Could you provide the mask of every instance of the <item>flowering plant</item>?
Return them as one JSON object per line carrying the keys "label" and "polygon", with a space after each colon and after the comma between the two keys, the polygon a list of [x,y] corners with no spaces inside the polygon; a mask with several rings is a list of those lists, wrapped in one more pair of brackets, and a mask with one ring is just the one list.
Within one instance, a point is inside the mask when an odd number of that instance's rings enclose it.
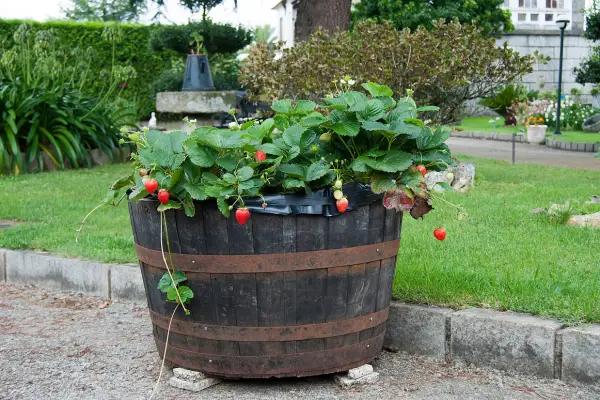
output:
{"label": "flowering plant", "polygon": [[531,115],[527,120],[525,124],[528,127],[532,125],[532,124],[535,126],[539,126],[545,122],[544,118],[540,117],[538,117]]}
{"label": "flowering plant", "polygon": [[[243,225],[250,214],[245,206],[245,198],[262,198],[267,194],[290,194],[328,188],[335,199],[338,211],[344,213],[349,202],[344,193],[344,183],[369,184],[373,193],[385,193],[384,204],[399,210],[410,211],[413,217],[421,217],[431,209],[428,192],[423,177],[426,169],[443,170],[453,163],[448,146],[444,143],[451,133],[447,127],[427,127],[418,117],[421,112],[435,111],[437,107],[417,107],[410,94],[395,100],[391,88],[371,82],[361,85],[367,94],[349,89],[355,82],[344,78],[343,89],[337,96],[323,99],[324,104],[320,106],[310,100],[276,100],[271,107],[277,115],[260,123],[253,121],[240,124],[235,120],[228,131],[208,127],[199,127],[190,133],[149,131],[136,132],[127,136],[137,149],[133,154],[133,172],[114,183],[107,200],[108,204],[116,203],[125,196],[131,201],[158,195],[159,211],[182,208],[189,217],[195,213],[194,200],[215,199],[222,214],[228,217],[235,208],[237,221]],[[269,207],[263,199],[263,207]]]}

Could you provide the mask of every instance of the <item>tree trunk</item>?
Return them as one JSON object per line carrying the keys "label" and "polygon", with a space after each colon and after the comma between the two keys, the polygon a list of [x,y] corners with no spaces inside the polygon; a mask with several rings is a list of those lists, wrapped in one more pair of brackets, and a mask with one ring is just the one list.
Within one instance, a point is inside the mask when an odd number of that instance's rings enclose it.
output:
{"label": "tree trunk", "polygon": [[296,10],[295,33],[296,42],[305,40],[320,27],[328,31],[332,32],[336,30],[348,30],[350,26],[350,17],[352,0],[297,0],[295,6]]}

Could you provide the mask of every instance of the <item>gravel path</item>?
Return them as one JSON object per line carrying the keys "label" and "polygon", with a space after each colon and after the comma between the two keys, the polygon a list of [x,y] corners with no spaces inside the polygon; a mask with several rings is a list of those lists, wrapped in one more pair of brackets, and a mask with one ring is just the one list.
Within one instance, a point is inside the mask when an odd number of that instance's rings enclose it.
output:
{"label": "gravel path", "polygon": [[[109,304],[102,299],[65,293],[53,293],[32,287],[18,287],[0,284],[0,399],[148,399],[159,372],[160,362],[152,338],[146,307],[129,303]],[[302,379],[243,381],[228,381],[197,394],[171,388],[165,383],[172,372],[167,369],[155,399],[354,399],[437,399],[441,400],[464,399],[600,399],[600,388],[575,387],[555,380],[544,380],[508,375],[492,370],[450,367],[418,357],[383,352],[373,366],[382,375],[376,384],[356,389],[343,390],[336,386],[331,376]]]}
{"label": "gravel path", "polygon": [[[576,152],[552,149],[545,146],[520,143],[516,143],[516,161],[519,165],[521,163],[536,164],[581,169],[600,170],[600,160],[595,158],[595,153]],[[512,158],[512,143],[499,141],[451,137],[447,142],[450,148],[453,153],[485,158],[497,159],[511,162]]]}

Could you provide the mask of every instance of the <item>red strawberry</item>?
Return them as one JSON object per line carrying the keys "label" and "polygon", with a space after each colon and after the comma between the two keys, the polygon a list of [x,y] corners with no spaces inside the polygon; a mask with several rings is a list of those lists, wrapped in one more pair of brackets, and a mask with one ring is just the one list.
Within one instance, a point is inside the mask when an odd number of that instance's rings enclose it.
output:
{"label": "red strawberry", "polygon": [[348,207],[348,200],[347,198],[343,198],[341,199],[336,201],[336,205],[338,210],[340,213],[344,213]]}
{"label": "red strawberry", "polygon": [[444,227],[441,227],[434,230],[433,233],[436,238],[437,239],[441,241],[445,240],[446,236],[446,231]]}
{"label": "red strawberry", "polygon": [[149,179],[144,182],[144,185],[147,191],[151,194],[153,194],[158,188],[158,182],[154,179]]}
{"label": "red strawberry", "polygon": [[158,198],[160,202],[164,205],[165,204],[169,201],[169,196],[170,198],[169,192],[165,189],[161,189],[158,193]]}
{"label": "red strawberry", "polygon": [[417,169],[424,177],[427,172],[427,170],[425,166],[421,165],[419,165],[418,167],[417,165]]}
{"label": "red strawberry", "polygon": [[250,216],[250,211],[246,208],[238,208],[236,211],[235,216],[237,220],[237,221],[240,225],[244,225],[246,223]]}
{"label": "red strawberry", "polygon": [[254,153],[258,162],[261,162],[267,159],[265,152],[261,150],[259,150]]}

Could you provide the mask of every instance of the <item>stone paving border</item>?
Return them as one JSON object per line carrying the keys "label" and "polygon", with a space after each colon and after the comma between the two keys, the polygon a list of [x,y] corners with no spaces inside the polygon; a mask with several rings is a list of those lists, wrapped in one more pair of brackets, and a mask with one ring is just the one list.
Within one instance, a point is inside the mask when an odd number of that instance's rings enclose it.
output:
{"label": "stone paving border", "polygon": [[[558,321],[533,315],[474,308],[457,311],[446,308],[392,302],[385,341],[386,345],[411,354],[426,356],[442,362],[489,367],[548,378],[554,378],[587,384],[600,384],[600,325],[593,324],[567,327]],[[48,253],[0,249],[0,282],[35,285],[49,290],[65,290],[103,297],[113,301],[147,301],[139,267],[134,264],[107,264],[55,256]]]}
{"label": "stone paving border", "polygon": [[[550,139],[545,142],[546,147],[562,150],[582,152],[598,152],[600,149],[600,143],[581,143],[567,142],[554,139]],[[513,138],[511,134],[492,133],[472,132],[466,132],[463,131],[459,132],[452,132],[451,137],[465,138],[511,142]],[[517,135],[515,139],[516,143],[528,143],[525,136],[521,135]]]}

